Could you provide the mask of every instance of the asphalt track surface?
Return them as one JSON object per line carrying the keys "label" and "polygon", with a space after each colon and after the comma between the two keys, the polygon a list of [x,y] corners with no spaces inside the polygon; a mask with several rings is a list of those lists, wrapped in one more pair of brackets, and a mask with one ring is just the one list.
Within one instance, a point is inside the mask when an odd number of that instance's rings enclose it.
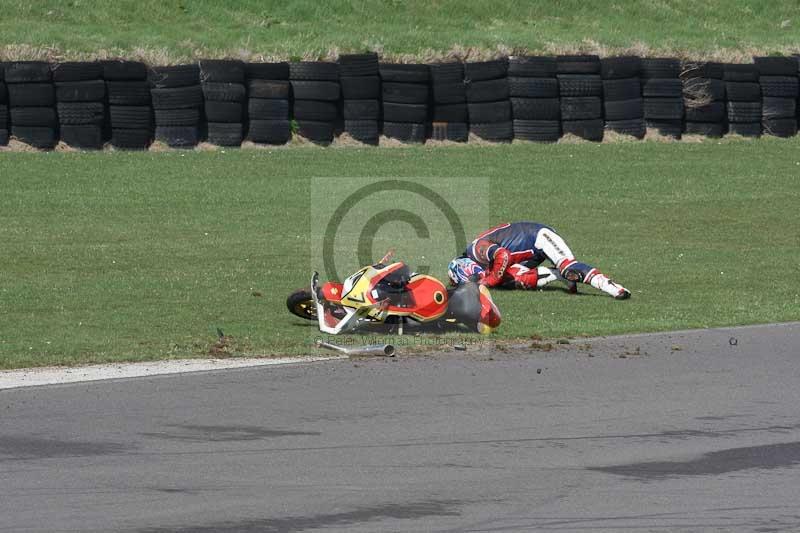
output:
{"label": "asphalt track surface", "polygon": [[7,390],[0,393],[0,531],[279,532],[310,531],[650,531],[800,531],[800,323],[747,328],[598,339],[492,355],[458,352],[436,356],[342,361]]}

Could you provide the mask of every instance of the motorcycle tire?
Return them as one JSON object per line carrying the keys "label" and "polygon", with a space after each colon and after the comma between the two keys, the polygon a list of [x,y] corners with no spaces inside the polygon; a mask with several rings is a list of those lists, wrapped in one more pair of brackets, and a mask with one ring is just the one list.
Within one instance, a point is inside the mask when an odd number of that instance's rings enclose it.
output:
{"label": "motorcycle tire", "polygon": [[286,304],[289,311],[296,316],[308,320],[317,321],[317,312],[310,289],[297,289],[287,297]]}

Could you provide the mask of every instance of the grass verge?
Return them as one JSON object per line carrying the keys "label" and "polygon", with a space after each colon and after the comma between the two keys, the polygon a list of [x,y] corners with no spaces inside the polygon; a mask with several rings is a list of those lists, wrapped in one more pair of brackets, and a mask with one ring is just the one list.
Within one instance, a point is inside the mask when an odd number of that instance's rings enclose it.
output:
{"label": "grass verge", "polygon": [[207,0],[177,1],[121,0],[111,3],[98,0],[3,0],[0,21],[0,59],[29,59],[39,57],[61,59],[118,56],[143,58],[153,63],[184,61],[200,57],[234,56],[253,59],[330,58],[338,52],[380,50],[385,58],[430,60],[449,55],[463,59],[478,59],[516,50],[543,53],[590,51],[610,54],[629,50],[652,55],[663,54],[744,61],[754,54],[798,52],[798,16],[794,2],[767,2],[752,0],[708,0],[702,3],[689,0],[619,0],[608,4],[577,0],[492,2],[447,0],[436,1],[359,0],[313,1],[240,0],[230,3]]}
{"label": "grass verge", "polygon": [[[694,144],[643,142],[638,143],[384,149],[361,148],[141,153],[4,153],[0,159],[0,240],[4,254],[0,255],[0,368],[209,355],[308,353],[317,328],[289,315],[283,303],[288,292],[307,283],[311,265],[310,185],[316,176],[384,177],[423,176],[432,181],[461,176],[486,176],[492,193],[486,200],[491,221],[530,219],[554,224],[580,258],[601,268],[633,290],[633,299],[620,303],[589,289],[576,298],[559,291],[495,293],[505,318],[497,338],[591,335],[800,320],[800,295],[791,280],[797,272],[799,140],[765,139],[757,142],[717,141]],[[408,240],[405,256],[421,255],[432,243]],[[432,273],[444,278],[446,264],[436,264]],[[775,276],[778,265],[789,266],[788,276]],[[216,328],[225,333],[222,345]]]}

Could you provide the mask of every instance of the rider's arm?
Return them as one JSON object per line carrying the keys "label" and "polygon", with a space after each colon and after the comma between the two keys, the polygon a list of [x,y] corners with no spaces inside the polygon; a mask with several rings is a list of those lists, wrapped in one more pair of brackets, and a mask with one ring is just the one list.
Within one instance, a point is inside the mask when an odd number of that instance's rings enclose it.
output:
{"label": "rider's arm", "polygon": [[474,242],[470,248],[470,254],[473,260],[483,265],[487,265],[486,271],[481,283],[490,287],[493,287],[501,283],[506,270],[510,262],[510,252],[496,243],[483,239],[479,239]]}

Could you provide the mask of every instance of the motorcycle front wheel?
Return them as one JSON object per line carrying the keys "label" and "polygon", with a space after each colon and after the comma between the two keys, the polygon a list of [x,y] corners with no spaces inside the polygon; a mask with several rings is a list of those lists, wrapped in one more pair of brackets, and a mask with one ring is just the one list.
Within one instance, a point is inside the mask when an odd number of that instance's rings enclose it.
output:
{"label": "motorcycle front wheel", "polygon": [[309,320],[317,321],[317,312],[310,289],[298,289],[290,294],[287,298],[286,303],[288,310],[293,314],[301,318]]}

